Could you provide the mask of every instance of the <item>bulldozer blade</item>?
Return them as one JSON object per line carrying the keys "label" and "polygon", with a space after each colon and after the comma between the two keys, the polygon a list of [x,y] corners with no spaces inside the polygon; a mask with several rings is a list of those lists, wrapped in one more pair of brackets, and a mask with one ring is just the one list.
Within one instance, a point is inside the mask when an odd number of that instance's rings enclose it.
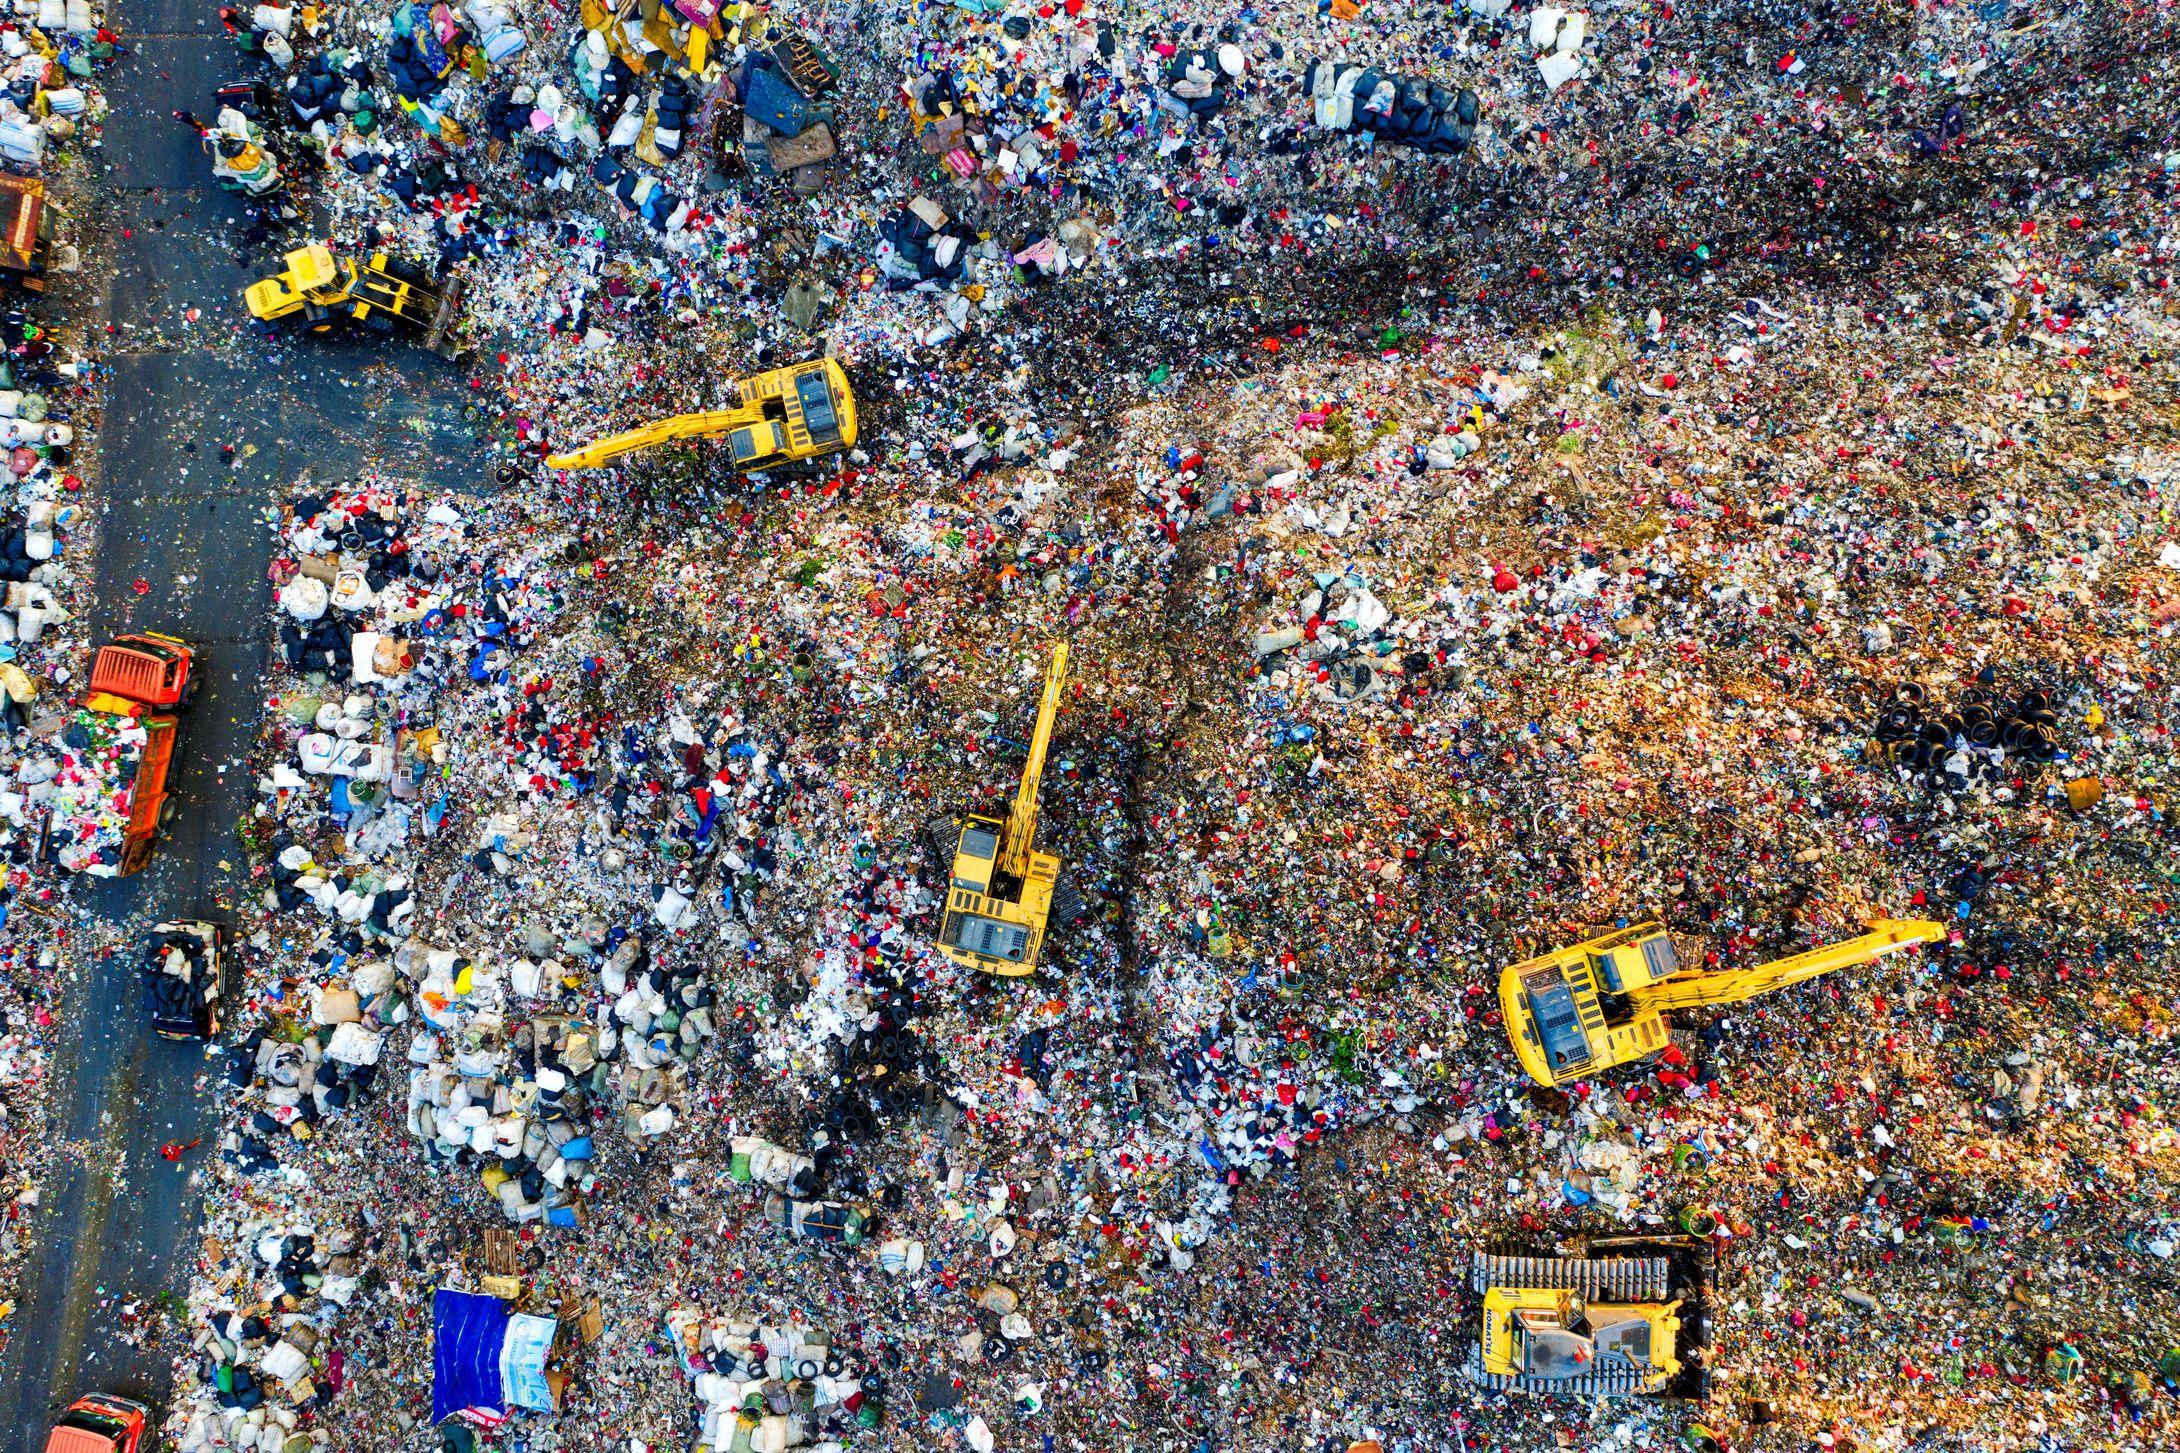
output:
{"label": "bulldozer blade", "polygon": [[465,292],[465,286],[461,279],[451,279],[439,296],[439,303],[426,337],[426,346],[441,356],[451,359],[457,356],[457,351],[448,336],[459,316],[460,308]]}

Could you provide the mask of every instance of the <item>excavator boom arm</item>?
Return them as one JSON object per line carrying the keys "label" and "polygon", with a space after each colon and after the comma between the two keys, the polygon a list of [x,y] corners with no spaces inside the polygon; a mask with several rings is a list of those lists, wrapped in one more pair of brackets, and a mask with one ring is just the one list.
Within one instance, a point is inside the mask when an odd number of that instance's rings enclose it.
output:
{"label": "excavator boom arm", "polygon": [[1936,921],[1879,919],[1863,935],[1745,970],[1678,974],[1635,992],[1643,1008],[1663,1010],[1740,1002],[1841,968],[1859,964],[1944,937],[1946,927]]}
{"label": "excavator boom arm", "polygon": [[1064,641],[1057,644],[1046,676],[1037,721],[1017,796],[1011,811],[998,860],[999,871],[1018,877],[1026,876],[1034,842],[1038,813],[1041,778],[1058,707],[1066,669],[1068,647]]}
{"label": "excavator boom arm", "polygon": [[549,467],[565,469],[596,468],[622,456],[679,439],[723,437],[737,427],[752,423],[757,412],[745,407],[733,409],[695,412],[672,416],[629,431],[599,439],[570,453],[551,456],[545,461]]}

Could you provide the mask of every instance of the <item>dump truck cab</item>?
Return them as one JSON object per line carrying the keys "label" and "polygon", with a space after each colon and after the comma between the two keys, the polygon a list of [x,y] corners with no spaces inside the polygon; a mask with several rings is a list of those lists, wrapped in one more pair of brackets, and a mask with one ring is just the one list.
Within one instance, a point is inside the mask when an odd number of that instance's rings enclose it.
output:
{"label": "dump truck cab", "polygon": [[88,1394],[77,1399],[57,1421],[51,1431],[43,1453],[140,1453],[148,1421],[149,1407],[131,1399],[105,1394]]}
{"label": "dump truck cab", "polygon": [[90,680],[90,691],[122,698],[149,708],[186,707],[194,697],[197,682],[193,674],[193,652],[181,639],[157,633],[141,633],[118,638],[101,649],[94,659]]}

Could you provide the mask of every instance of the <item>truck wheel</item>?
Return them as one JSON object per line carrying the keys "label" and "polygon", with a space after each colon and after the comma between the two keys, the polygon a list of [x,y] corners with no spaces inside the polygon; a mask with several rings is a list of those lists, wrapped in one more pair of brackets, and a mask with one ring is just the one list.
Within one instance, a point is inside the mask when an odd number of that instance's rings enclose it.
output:
{"label": "truck wheel", "polygon": [[201,688],[201,677],[193,672],[179,696],[174,708],[178,712],[188,712],[193,706]]}

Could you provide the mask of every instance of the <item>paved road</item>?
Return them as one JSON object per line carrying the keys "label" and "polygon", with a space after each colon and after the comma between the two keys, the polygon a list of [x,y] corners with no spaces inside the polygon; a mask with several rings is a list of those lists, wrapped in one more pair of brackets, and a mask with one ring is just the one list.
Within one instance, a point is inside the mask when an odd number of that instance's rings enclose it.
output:
{"label": "paved road", "polygon": [[[301,343],[275,357],[233,326],[246,271],[233,201],[212,185],[194,136],[168,116],[179,106],[209,117],[211,91],[239,73],[212,6],[193,0],[123,0],[117,7],[137,52],[104,77],[115,111],[105,130],[116,221],[115,276],[99,290],[115,324],[104,422],[97,435],[106,501],[92,637],[162,629],[197,645],[204,685],[175,757],[176,812],[150,868],[133,879],[78,886],[78,896],[102,916],[139,928],[173,915],[228,919],[244,884],[234,827],[253,799],[244,761],[253,732],[271,545],[263,510],[306,473],[319,484],[351,478],[371,467],[437,484],[470,485],[476,473],[460,377],[422,350]],[[199,1047],[157,1040],[147,1029],[131,962],[117,957],[72,985],[56,1065],[58,1133],[89,1149],[80,1164],[49,1180],[0,1373],[0,1450],[40,1453],[51,1413],[86,1388],[122,1392],[163,1408],[170,1369],[116,1336],[120,1306],[184,1288],[192,1265],[202,1165],[216,1141],[217,1066]],[[181,1171],[158,1156],[163,1142],[206,1140]],[[236,446],[235,467],[222,464],[221,444]]]}

